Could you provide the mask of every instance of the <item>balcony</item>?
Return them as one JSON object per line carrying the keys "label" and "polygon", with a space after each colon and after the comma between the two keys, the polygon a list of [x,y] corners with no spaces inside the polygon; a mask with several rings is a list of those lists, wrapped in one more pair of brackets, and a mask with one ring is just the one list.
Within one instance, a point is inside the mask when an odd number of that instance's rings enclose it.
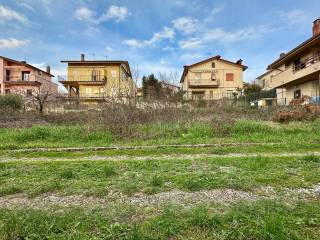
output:
{"label": "balcony", "polygon": [[203,79],[192,79],[188,81],[188,84],[189,88],[216,88],[220,86],[220,80]]}
{"label": "balcony", "polygon": [[276,75],[272,78],[272,84],[275,88],[290,84],[292,83],[293,84],[306,81],[319,79],[320,67],[320,55],[316,55],[312,57],[310,57],[310,58],[293,65],[292,68],[288,68],[288,69]]}
{"label": "balcony", "polygon": [[59,75],[58,77],[58,81],[61,82],[105,82],[107,81],[107,77],[106,76],[98,75],[63,75]]}

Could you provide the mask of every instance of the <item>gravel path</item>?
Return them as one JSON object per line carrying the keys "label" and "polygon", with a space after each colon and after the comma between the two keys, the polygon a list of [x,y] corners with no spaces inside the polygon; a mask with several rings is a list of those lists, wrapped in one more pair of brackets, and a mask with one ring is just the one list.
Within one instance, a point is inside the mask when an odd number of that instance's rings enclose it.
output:
{"label": "gravel path", "polygon": [[29,162],[44,161],[64,161],[68,162],[83,161],[132,161],[137,160],[135,161],[154,160],[194,160],[206,158],[232,158],[255,157],[301,157],[313,155],[316,156],[320,156],[320,152],[295,153],[290,152],[285,152],[283,153],[259,153],[261,154],[253,153],[240,153],[218,154],[171,154],[152,156],[135,156],[125,155],[113,156],[107,157],[109,156],[104,156],[94,155],[89,157],[65,158],[53,157],[55,158],[41,157],[4,157],[0,158],[0,162],[18,162],[25,161]]}
{"label": "gravel path", "polygon": [[216,147],[239,146],[271,146],[282,145],[282,143],[218,143],[214,144],[178,144],[152,145],[130,146],[114,146],[86,147],[61,147],[55,148],[28,148],[24,149],[6,150],[8,152],[15,152],[19,153],[28,152],[60,152],[73,151],[71,152],[80,151],[92,151],[115,150],[131,150],[152,149],[175,148],[185,147],[188,148],[201,148]]}
{"label": "gravel path", "polygon": [[300,200],[308,198],[320,198],[320,185],[318,185],[309,189],[283,189],[280,193],[271,187],[262,187],[251,192],[242,191],[231,189],[221,189],[207,190],[195,192],[184,192],[176,189],[171,191],[150,195],[142,193],[138,193],[130,197],[118,192],[109,192],[108,195],[102,198],[84,196],[82,195],[62,196],[51,194],[47,194],[41,195],[35,198],[29,198],[22,194],[15,194],[13,195],[0,197],[0,208],[13,209],[19,207],[27,207],[37,209],[44,209],[54,205],[57,205],[67,207],[75,206],[88,207],[94,207],[98,206],[102,208],[107,208],[112,204],[116,203],[125,204],[131,204],[142,207],[158,207],[169,203],[178,204],[185,207],[189,207],[195,204],[212,202],[226,204],[233,204],[242,201],[256,201],[260,199],[277,199]]}

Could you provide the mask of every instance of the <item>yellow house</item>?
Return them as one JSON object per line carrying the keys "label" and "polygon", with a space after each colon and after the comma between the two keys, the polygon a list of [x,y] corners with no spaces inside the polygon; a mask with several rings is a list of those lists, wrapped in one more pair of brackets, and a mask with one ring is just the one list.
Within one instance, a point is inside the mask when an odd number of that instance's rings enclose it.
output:
{"label": "yellow house", "polygon": [[277,105],[285,105],[286,103],[286,88],[275,88],[275,83],[273,80],[274,76],[278,74],[280,71],[276,69],[271,69],[273,70],[269,70],[258,77],[256,78],[255,83],[261,87],[263,89],[261,90],[268,91],[274,89],[276,89],[277,101],[276,100]]}
{"label": "yellow house", "polygon": [[[289,104],[295,99],[300,99],[306,97],[310,97],[312,102],[319,101],[320,91],[320,18],[313,22],[313,36],[287,53],[282,53],[278,59],[268,66],[268,83],[270,88],[281,89],[285,89],[285,94],[277,94],[278,102],[281,98],[284,104]],[[265,76],[260,77],[262,80]]]}
{"label": "yellow house", "polygon": [[59,76],[59,82],[64,85],[68,92],[68,99],[77,99],[83,102],[94,102],[105,101],[109,99],[119,100],[128,99],[135,97],[135,84],[132,78],[130,67],[128,61],[114,61],[104,60],[100,61],[85,60],[85,55],[81,54],[81,60],[65,60],[60,62],[67,63],[67,76]]}
{"label": "yellow house", "polygon": [[219,55],[200,62],[192,64],[193,65],[184,66],[184,70],[180,82],[182,86],[182,90],[184,91],[184,98],[187,100],[217,100],[225,98],[229,98],[233,97],[233,94],[239,92],[239,90],[243,88],[243,72],[248,68],[242,64],[242,60],[235,62],[228,61],[223,59]]}

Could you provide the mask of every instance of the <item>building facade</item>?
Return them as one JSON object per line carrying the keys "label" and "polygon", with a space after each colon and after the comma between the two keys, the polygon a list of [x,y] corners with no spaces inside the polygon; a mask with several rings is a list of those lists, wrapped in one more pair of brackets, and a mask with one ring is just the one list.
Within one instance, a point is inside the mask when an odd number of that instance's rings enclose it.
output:
{"label": "building facade", "polygon": [[63,63],[67,63],[67,75],[58,77],[60,83],[64,85],[68,92],[68,99],[80,100],[82,102],[94,102],[105,101],[112,98],[117,99],[128,99],[134,97],[136,89],[135,84],[132,78],[130,67],[127,61],[90,61],[85,60],[85,56],[81,54],[81,60],[70,60],[62,61]]}
{"label": "building facade", "polygon": [[187,100],[219,100],[225,98],[232,98],[235,93],[239,93],[243,87],[243,72],[248,68],[242,64],[242,60],[234,62],[222,59],[219,55],[191,65],[184,66],[184,70],[180,82],[182,86],[182,90],[184,93],[184,98]]}
{"label": "building facade", "polygon": [[[277,94],[278,102],[280,101],[284,104],[288,105],[295,99],[310,98],[310,102],[319,102],[320,90],[320,18],[313,22],[313,36],[309,39],[287,53],[281,54],[279,58],[267,67],[268,72],[262,76],[258,77],[262,82],[266,81],[269,88],[277,89]],[[279,89],[283,89],[280,92]]]}
{"label": "building facade", "polygon": [[0,56],[0,93],[3,94],[10,94],[8,93],[18,94],[26,97],[41,93],[45,93],[51,95],[58,95],[58,85],[51,81],[53,76],[50,72],[50,66],[47,67],[46,71],[42,70],[23,61],[19,61],[4,57]]}

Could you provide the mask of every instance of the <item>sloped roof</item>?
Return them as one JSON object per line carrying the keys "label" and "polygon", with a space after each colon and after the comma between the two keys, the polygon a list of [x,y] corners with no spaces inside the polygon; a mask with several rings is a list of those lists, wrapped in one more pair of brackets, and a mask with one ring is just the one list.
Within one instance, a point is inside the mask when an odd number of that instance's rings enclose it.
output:
{"label": "sloped roof", "polygon": [[184,70],[181,78],[180,83],[182,83],[186,74],[187,74],[188,69],[205,63],[210,62],[214,60],[218,60],[226,63],[229,64],[235,65],[242,68],[244,72],[248,67],[247,66],[240,64],[242,63],[237,63],[233,62],[223,59],[222,59],[220,55],[218,55],[213,57],[212,57],[201,61],[193,64],[184,66]]}
{"label": "sloped roof", "polygon": [[319,34],[310,38],[299,45],[287,53],[283,55],[283,56],[272,63],[268,66],[267,70],[270,70],[278,67],[284,63],[284,62],[290,58],[291,58],[300,53],[307,48],[316,44],[319,44],[320,42],[320,34]]}
{"label": "sloped roof", "polygon": [[12,62],[19,65],[34,69],[34,70],[41,71],[41,72],[46,74],[52,77],[54,77],[54,75],[50,74],[47,72],[41,69],[29,64],[28,63],[19,61],[12,59],[6,57],[0,56],[0,58],[2,58],[7,61]]}
{"label": "sloped roof", "polygon": [[83,60],[85,61],[77,60],[62,60],[61,63],[82,64],[108,64],[106,65],[115,64],[120,64],[118,65],[125,64],[127,66],[129,73],[130,77],[132,77],[132,75],[129,63],[128,61],[118,60]]}

